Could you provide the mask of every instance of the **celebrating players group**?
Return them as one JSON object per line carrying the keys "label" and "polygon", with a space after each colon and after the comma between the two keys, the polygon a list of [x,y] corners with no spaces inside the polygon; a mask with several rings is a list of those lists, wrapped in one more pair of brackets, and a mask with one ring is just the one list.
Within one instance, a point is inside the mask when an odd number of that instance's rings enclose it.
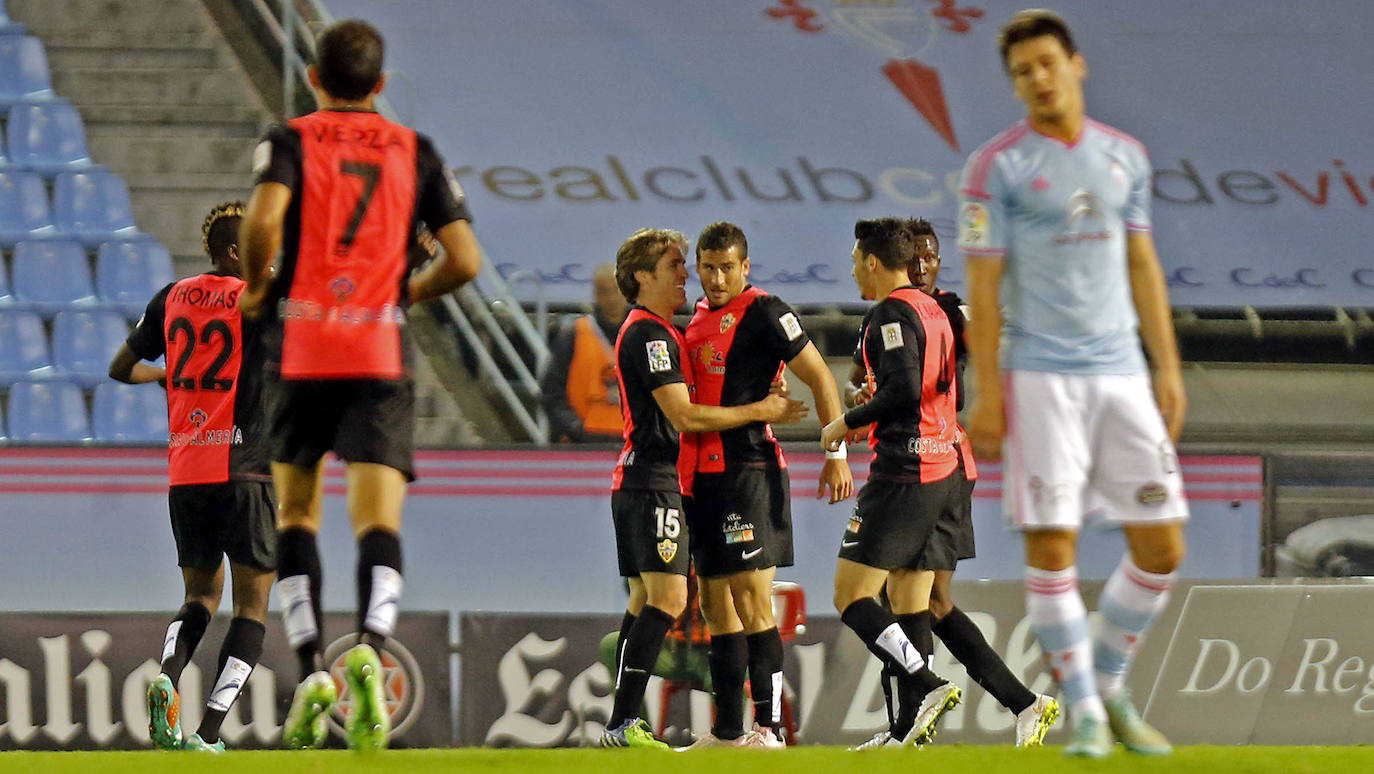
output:
{"label": "celebrating players group", "polygon": [[[793,563],[788,467],[770,424],[799,421],[809,409],[787,396],[785,368],[811,388],[826,457],[817,494],[834,504],[854,495],[845,444],[867,439],[876,456],[840,538],[833,601],[844,622],[882,663],[890,726],[856,749],[929,743],[961,692],[929,669],[936,635],[982,687],[1015,715],[1017,746],[1039,745],[1060,714],[1060,700],[1028,691],[952,599],[950,581],[958,560],[974,556],[971,504],[976,459],[1004,459],[1004,514],[1025,533],[1027,611],[1072,723],[1066,755],[1104,757],[1118,741],[1137,754],[1167,754],[1169,742],[1141,719],[1123,685],[1135,651],[1174,583],[1188,513],[1173,447],[1186,405],[1163,277],[1150,235],[1150,165],[1140,142],[1083,114],[1085,63],[1064,20],[1044,10],[1018,13],[999,35],[999,55],[1027,117],[971,154],[959,184],[959,247],[966,259],[970,306],[938,288],[939,240],[926,219],[871,218],[854,223],[853,274],[860,296],[869,301],[844,396],[795,312],[781,299],[749,284],[748,238],[731,222],[712,223],[690,245],[678,230],[641,229],[616,253],[615,281],[631,308],[614,345],[625,442],[614,471],[611,504],[619,568],[631,591],[616,648],[614,705],[602,746],[668,748],[639,716],[645,689],[665,634],[687,605],[689,563],[695,566],[715,700],[714,726],[689,747],[782,747],[782,644],[770,604],[774,571]],[[427,138],[373,113],[373,97],[383,89],[381,36],[366,23],[348,19],[324,31],[310,75],[321,109],[271,130],[256,152],[252,198],[215,208],[202,227],[213,271],[175,282],[156,295],[109,370],[120,381],[166,383],[170,419],[171,519],[187,595],[164,640],[160,674],[148,688],[150,733],[160,748],[220,751],[219,726],[261,653],[269,587],[276,576],[287,637],[299,657],[300,679],[282,734],[288,747],[319,747],[338,688],[323,664],[319,552],[323,454],[330,450],[347,463],[348,509],[358,543],[358,644],[345,655],[348,744],[360,750],[385,747],[389,730],[378,651],[394,629],[403,582],[399,529],[406,484],[412,477],[413,388],[404,307],[451,291],[475,276],[480,259],[464,197]],[[195,733],[183,733],[176,684],[220,602],[225,554],[231,565],[234,611],[203,720]],[[1090,633],[1075,571],[1076,534],[1089,515],[1120,524],[1129,550],[1101,593],[1099,630]],[[689,255],[703,290],[684,333],[671,320],[686,302]],[[968,434],[959,425],[968,359],[975,368]],[[752,724],[745,721],[745,684],[753,701]],[[164,355],[171,372],[149,363]]]}

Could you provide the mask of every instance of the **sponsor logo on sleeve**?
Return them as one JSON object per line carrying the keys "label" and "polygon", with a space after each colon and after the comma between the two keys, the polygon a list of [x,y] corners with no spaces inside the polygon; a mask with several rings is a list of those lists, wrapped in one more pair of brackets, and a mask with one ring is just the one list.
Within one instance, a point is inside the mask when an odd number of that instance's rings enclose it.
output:
{"label": "sponsor logo on sleeve", "polygon": [[779,318],[779,322],[788,340],[792,341],[799,337],[803,333],[803,329],[794,313],[788,312]]}
{"label": "sponsor logo on sleeve", "polygon": [[990,243],[990,235],[988,231],[988,211],[985,205],[975,202],[969,202],[964,204],[960,212],[959,223],[959,246],[965,248],[987,248]]}
{"label": "sponsor logo on sleeve", "polygon": [[648,364],[651,373],[665,372],[671,370],[672,365],[667,340],[652,340],[647,342]]}
{"label": "sponsor logo on sleeve", "polygon": [[252,166],[254,176],[261,174],[270,164],[272,148],[270,141],[264,140],[257,145],[253,153]]}

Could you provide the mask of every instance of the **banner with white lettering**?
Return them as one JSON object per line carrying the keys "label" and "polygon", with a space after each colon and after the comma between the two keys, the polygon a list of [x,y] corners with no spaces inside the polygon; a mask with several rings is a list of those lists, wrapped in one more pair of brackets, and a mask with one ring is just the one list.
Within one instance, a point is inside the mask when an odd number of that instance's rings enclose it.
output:
{"label": "banner with white lettering", "polygon": [[[1232,588],[1182,581],[1141,649],[1128,684],[1146,718],[1179,744],[1356,744],[1374,738],[1374,634],[1363,611],[1374,609],[1374,586],[1287,586],[1257,581]],[[613,695],[604,639],[618,630],[620,616],[471,613],[460,616],[463,641],[459,743],[467,745],[549,747],[594,745],[610,712]],[[851,744],[860,743],[887,724],[879,677],[881,665],[836,618],[816,616],[786,647],[785,688],[800,744]],[[955,583],[955,602],[974,620],[1014,674],[1036,693],[1054,692],[1024,612],[1024,590],[1019,582]],[[655,672],[671,671],[689,687],[670,700],[670,712],[663,714],[664,680],[654,676],[646,694],[646,718],[677,744],[710,729],[710,696],[690,688],[692,676],[704,673],[705,656],[670,642]],[[963,688],[965,702],[943,721],[938,743],[1007,744],[1014,742],[1013,716],[973,682],[937,638],[933,671]],[[1092,610],[1102,583],[1084,583],[1084,597]],[[1063,743],[1063,722],[1048,735],[1049,743]]]}
{"label": "banner with white lettering", "polygon": [[[150,746],[145,695],[148,683],[159,673],[158,658],[170,615],[161,613],[52,614],[38,613],[0,613],[0,750],[140,749]],[[448,613],[403,613],[382,655],[385,697],[392,719],[392,747],[448,746],[452,743]],[[263,657],[225,719],[220,732],[229,749],[279,747],[281,727],[296,684],[296,661],[276,616],[269,619]],[[229,621],[222,615],[213,621],[180,679],[182,730],[193,734],[204,711],[204,703],[215,680],[216,658]],[[332,632],[325,659],[342,697],[329,719],[331,747],[343,747],[342,724],[352,703],[342,679],[342,656],[353,643],[353,615],[327,614],[325,631]]]}

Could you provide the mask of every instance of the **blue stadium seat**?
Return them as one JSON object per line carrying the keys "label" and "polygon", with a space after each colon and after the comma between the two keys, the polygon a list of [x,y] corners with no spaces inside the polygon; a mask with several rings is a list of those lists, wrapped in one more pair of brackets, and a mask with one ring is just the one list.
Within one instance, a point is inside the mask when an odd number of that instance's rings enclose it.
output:
{"label": "blue stadium seat", "polygon": [[26,35],[2,35],[0,39],[0,107],[6,107],[20,102],[45,101],[53,98],[47,59],[42,43],[38,38]]}
{"label": "blue stadium seat", "polygon": [[13,273],[13,293],[18,302],[36,311],[45,318],[50,318],[65,309],[73,307],[93,307],[96,303],[86,251],[78,242],[68,240],[23,241],[15,245],[12,259]]}
{"label": "blue stadium seat", "polygon": [[0,0],[0,35],[23,35],[27,32],[25,23],[13,21],[9,18],[3,0]]}
{"label": "blue stadium seat", "polygon": [[59,232],[79,238],[86,246],[93,248],[106,241],[134,239],[146,237],[135,228],[128,189],[121,177],[107,170],[96,169],[82,172],[65,172],[57,175],[54,182],[54,222]]}
{"label": "blue stadium seat", "polygon": [[0,246],[11,247],[18,241],[51,238],[57,234],[51,219],[46,191],[42,178],[36,173],[26,171],[0,169]]}
{"label": "blue stadium seat", "polygon": [[68,310],[58,314],[53,323],[53,347],[54,361],[58,374],[85,387],[93,387],[108,380],[108,364],[128,336],[128,326],[121,314],[108,311],[82,311]]}
{"label": "blue stadium seat", "polygon": [[16,105],[9,109],[6,130],[10,164],[34,170],[48,178],[62,172],[92,167],[80,114],[73,105],[64,101],[53,101],[44,103],[29,103]]}
{"label": "blue stadium seat", "polygon": [[14,441],[45,442],[72,442],[89,440],[91,436],[84,398],[80,389],[75,383],[64,381],[22,381],[11,385],[9,393],[9,440]]}
{"label": "blue stadium seat", "polygon": [[96,288],[102,304],[115,308],[132,320],[139,317],[154,294],[176,278],[168,249],[158,241],[104,242],[98,250],[96,266]]}
{"label": "blue stadium seat", "polygon": [[46,336],[41,319],[32,312],[14,309],[0,309],[0,385],[15,381],[47,377],[54,374]]}
{"label": "blue stadium seat", "polygon": [[133,385],[109,382],[97,386],[94,394],[93,417],[94,437],[98,442],[127,443],[167,442],[168,437],[168,422],[165,392],[154,384]]}

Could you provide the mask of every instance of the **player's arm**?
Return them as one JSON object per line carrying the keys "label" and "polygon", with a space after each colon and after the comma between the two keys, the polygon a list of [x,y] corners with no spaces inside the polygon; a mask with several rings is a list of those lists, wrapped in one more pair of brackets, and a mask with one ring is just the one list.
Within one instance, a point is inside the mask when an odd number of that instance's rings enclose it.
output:
{"label": "player's arm", "polygon": [[[842,409],[834,377],[823,357],[811,341],[787,365],[811,390],[820,421],[823,427],[842,415]],[[827,487],[830,492],[829,502],[834,503],[848,498],[853,492],[852,474],[844,457],[826,459],[821,473],[817,494],[818,499],[824,497]]]}
{"label": "player's arm", "polygon": [[1127,241],[1127,255],[1133,302],[1139,321],[1141,339],[1155,369],[1154,384],[1155,396],[1171,438],[1177,442],[1183,424],[1187,403],[1181,372],[1181,365],[1167,292],[1167,286],[1151,234],[1147,231],[1129,231]]}
{"label": "player's arm", "polygon": [[411,276],[408,285],[409,300],[415,303],[437,298],[455,290],[476,277],[481,265],[481,251],[471,227],[466,220],[456,220],[435,230],[435,236],[444,249],[442,254],[426,264],[422,269]]}
{"label": "player's arm", "polygon": [[109,364],[108,374],[111,379],[128,384],[139,384],[155,382],[165,385],[166,372],[165,368],[145,363],[125,342],[119,349]]}
{"label": "player's arm", "polygon": [[873,325],[882,331],[895,324],[900,332],[897,345],[884,348],[874,369],[881,378],[881,386],[867,403],[851,409],[824,426],[822,434],[822,446],[827,451],[838,450],[850,430],[869,425],[900,413],[919,403],[921,397],[922,381],[921,377],[922,351],[925,344],[924,329],[901,319],[886,320],[875,315]]}
{"label": "player's arm", "polygon": [[795,423],[807,415],[808,409],[804,403],[772,394],[759,401],[739,406],[712,406],[692,403],[685,383],[676,382],[663,385],[653,390],[652,395],[664,414],[679,433],[722,431],[736,428],[754,422],[781,424]]}
{"label": "player's arm", "polygon": [[1002,440],[1005,434],[1005,423],[999,358],[1000,338],[1003,321],[999,299],[999,286],[1004,264],[1000,258],[986,258],[969,255],[966,262],[966,276],[969,287],[969,306],[979,311],[969,320],[965,331],[969,354],[973,366],[976,395],[967,429],[977,457],[994,461],[1000,458]]}
{"label": "player's arm", "polygon": [[277,182],[263,182],[255,185],[240,226],[238,248],[245,286],[239,297],[239,305],[244,314],[251,317],[258,314],[265,299],[272,275],[271,266],[281,246],[284,218],[293,197],[291,187]]}

